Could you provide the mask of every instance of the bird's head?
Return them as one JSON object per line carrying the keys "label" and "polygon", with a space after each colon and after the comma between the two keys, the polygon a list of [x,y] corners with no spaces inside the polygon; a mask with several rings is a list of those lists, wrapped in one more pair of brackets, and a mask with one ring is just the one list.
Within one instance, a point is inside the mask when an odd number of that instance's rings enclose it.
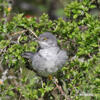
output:
{"label": "bird's head", "polygon": [[56,38],[53,34],[49,32],[44,32],[46,33],[40,34],[40,36],[38,38],[38,42],[41,48],[46,48],[53,47],[57,46],[57,42]]}

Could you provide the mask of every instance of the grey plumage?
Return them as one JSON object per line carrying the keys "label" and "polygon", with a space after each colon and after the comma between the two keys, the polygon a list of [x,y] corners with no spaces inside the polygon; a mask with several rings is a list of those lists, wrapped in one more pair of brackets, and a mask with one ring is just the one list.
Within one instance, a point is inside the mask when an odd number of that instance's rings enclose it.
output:
{"label": "grey plumage", "polygon": [[37,42],[39,43],[40,47],[40,49],[35,53],[34,54],[30,52],[26,52],[21,55],[24,57],[32,60],[32,66],[34,70],[36,70],[37,73],[42,76],[46,77],[51,74],[55,74],[58,70],[62,68],[68,58],[67,53],[66,51],[60,49],[58,45],[57,46],[57,41],[55,36],[52,34],[48,32],[46,32],[42,34],[38,37],[38,41]]}

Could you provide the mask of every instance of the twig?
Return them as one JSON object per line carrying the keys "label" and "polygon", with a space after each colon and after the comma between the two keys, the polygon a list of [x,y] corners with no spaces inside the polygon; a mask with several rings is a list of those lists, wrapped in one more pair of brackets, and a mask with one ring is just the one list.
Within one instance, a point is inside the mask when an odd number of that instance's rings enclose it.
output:
{"label": "twig", "polygon": [[17,41],[19,45],[20,41],[21,35],[20,35],[17,40]]}
{"label": "twig", "polygon": [[2,49],[0,49],[0,56],[4,53],[6,52],[7,47],[6,47]]}
{"label": "twig", "polygon": [[38,37],[35,32],[33,32],[30,28],[23,26],[17,26],[17,27],[27,30],[31,33],[38,39]]}
{"label": "twig", "polygon": [[27,28],[29,32],[31,32],[38,40],[38,36],[35,34],[36,33],[31,30],[31,29]]}
{"label": "twig", "polygon": [[23,30],[18,32],[12,33],[11,32],[11,36],[22,33],[26,32],[28,30]]}
{"label": "twig", "polygon": [[56,88],[58,88],[61,93],[61,94],[65,96],[65,94],[61,87],[61,86],[58,85],[57,82],[54,82],[56,86]]}
{"label": "twig", "polygon": [[58,82],[56,78],[54,76],[54,81],[53,81],[56,86],[57,89],[58,87],[58,90],[62,93],[60,94],[64,96],[66,100],[71,100],[65,93],[61,87],[61,86],[58,85]]}

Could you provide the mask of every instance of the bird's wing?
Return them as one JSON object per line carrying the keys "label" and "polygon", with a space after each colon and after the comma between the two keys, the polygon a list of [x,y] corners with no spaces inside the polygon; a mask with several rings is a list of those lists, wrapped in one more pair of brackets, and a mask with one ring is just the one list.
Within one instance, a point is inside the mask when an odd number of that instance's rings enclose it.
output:
{"label": "bird's wing", "polygon": [[22,53],[21,56],[25,58],[29,59],[33,60],[32,59],[34,55],[34,53],[32,52],[24,52],[26,53]]}
{"label": "bird's wing", "polygon": [[66,51],[62,50],[61,49],[57,55],[57,59],[56,64],[57,64],[59,68],[63,67],[63,66],[66,62],[68,58],[67,53]]}

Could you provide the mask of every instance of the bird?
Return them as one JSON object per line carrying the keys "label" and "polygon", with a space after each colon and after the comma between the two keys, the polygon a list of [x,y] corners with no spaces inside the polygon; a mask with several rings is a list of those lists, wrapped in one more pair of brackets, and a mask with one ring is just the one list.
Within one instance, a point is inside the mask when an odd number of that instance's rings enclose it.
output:
{"label": "bird", "polygon": [[36,71],[38,74],[39,75],[43,77],[47,77],[51,75],[55,75],[58,71],[59,70],[62,68],[68,59],[67,51],[61,49],[58,45],[57,41],[56,36],[55,37],[52,33],[48,32],[43,32],[45,33],[40,34],[38,38],[37,37],[37,41],[39,45],[39,46],[38,50],[34,53],[29,51],[27,51],[23,53],[22,52],[22,57],[25,58],[30,59],[32,62],[32,69]]}

